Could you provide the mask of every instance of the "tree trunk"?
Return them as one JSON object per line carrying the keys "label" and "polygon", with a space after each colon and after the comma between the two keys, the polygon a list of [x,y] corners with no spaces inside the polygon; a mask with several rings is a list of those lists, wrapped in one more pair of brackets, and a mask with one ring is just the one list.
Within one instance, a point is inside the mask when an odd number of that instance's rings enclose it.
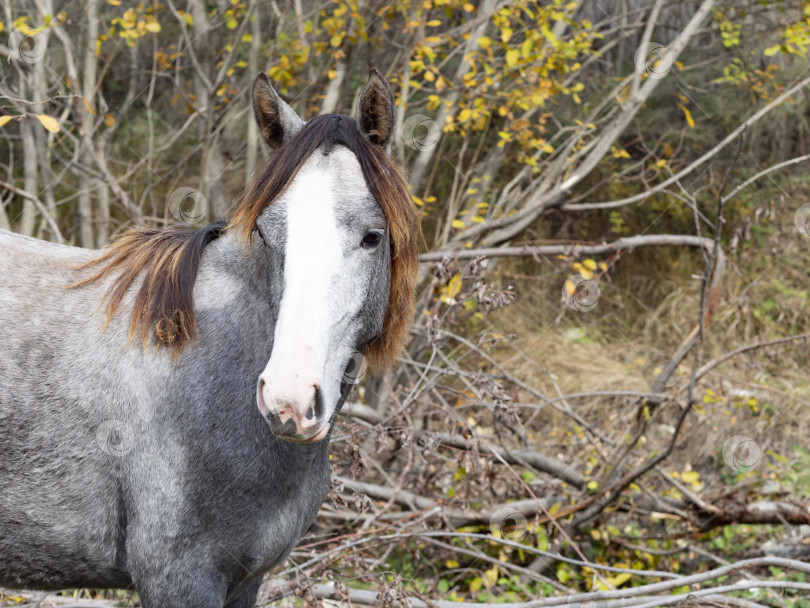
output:
{"label": "tree trunk", "polygon": [[[87,35],[85,48],[82,81],[82,94],[89,107],[95,109],[94,91],[97,78],[97,60],[95,50],[98,33],[98,0],[87,0],[86,5]],[[95,248],[95,243],[93,225],[93,213],[91,193],[98,184],[91,178],[81,173],[79,180],[78,212],[80,225],[79,230],[80,244],[87,248]],[[92,145],[93,115],[85,109],[82,114],[83,148]],[[90,153],[85,149],[81,156],[83,163],[88,165],[92,163]]]}

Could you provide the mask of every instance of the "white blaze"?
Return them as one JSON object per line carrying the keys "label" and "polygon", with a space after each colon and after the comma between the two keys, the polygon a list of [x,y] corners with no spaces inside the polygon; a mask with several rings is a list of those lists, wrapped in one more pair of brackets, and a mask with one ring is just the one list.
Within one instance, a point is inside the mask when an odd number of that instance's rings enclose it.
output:
{"label": "white blaze", "polygon": [[340,270],[343,255],[335,211],[335,187],[326,159],[314,158],[301,169],[285,195],[287,223],[284,266],[284,289],[275,331],[272,355],[262,375],[267,385],[267,390],[274,400],[283,400],[307,408],[311,402],[315,385],[320,383],[329,349],[330,327],[340,319],[332,319],[337,308],[334,295],[330,293],[333,280]]}

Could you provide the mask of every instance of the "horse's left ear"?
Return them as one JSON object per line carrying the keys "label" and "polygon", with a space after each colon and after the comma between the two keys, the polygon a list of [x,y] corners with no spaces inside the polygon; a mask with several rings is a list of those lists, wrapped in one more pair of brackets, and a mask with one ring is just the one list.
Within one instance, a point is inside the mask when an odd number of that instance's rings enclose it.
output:
{"label": "horse's left ear", "polygon": [[383,76],[376,68],[372,68],[369,74],[369,81],[359,97],[358,106],[358,120],[360,131],[368,141],[389,151],[395,122],[394,97],[392,90]]}

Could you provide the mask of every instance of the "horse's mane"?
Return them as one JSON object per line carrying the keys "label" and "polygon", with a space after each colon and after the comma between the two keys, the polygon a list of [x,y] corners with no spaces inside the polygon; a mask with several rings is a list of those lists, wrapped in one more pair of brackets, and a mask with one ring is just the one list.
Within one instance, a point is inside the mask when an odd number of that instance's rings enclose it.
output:
{"label": "horse's mane", "polygon": [[234,233],[247,245],[251,243],[258,219],[264,209],[282,195],[311,154],[322,145],[327,152],[336,145],[344,145],[356,155],[369,190],[381,206],[389,224],[391,253],[391,291],[382,334],[366,345],[365,355],[372,368],[392,363],[402,348],[412,316],[416,276],[418,268],[418,213],[412,201],[407,184],[398,168],[386,152],[363,137],[353,119],[338,115],[322,115],[309,120],[292,139],[277,150],[234,205],[229,221],[214,223],[199,230],[135,228],[124,233],[105,249],[101,256],[79,268],[101,266],[94,275],[74,285],[82,286],[111,275],[115,276],[105,296],[108,323],[116,313],[125,295],[139,276],[143,275],[143,281],[135,299],[130,318],[129,339],[139,336],[146,348],[151,335],[156,345],[170,347],[174,356],[178,356],[198,332],[192,296],[202,252],[206,245],[226,232]]}

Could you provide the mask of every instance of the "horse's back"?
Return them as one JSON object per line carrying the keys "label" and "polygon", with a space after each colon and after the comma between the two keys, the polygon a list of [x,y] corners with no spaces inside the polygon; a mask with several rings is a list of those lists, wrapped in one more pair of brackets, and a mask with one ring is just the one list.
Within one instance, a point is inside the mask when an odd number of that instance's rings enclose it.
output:
{"label": "horse's back", "polygon": [[97,252],[43,242],[0,230],[0,584],[12,586],[25,583],[51,589],[64,586],[65,580],[107,582],[114,586],[127,582],[120,565],[123,550],[117,538],[120,514],[115,499],[121,488],[99,443],[98,431],[102,423],[97,406],[104,400],[106,373],[103,364],[87,368],[88,359],[103,357],[97,291],[66,288],[78,277],[74,267],[91,259]]}

